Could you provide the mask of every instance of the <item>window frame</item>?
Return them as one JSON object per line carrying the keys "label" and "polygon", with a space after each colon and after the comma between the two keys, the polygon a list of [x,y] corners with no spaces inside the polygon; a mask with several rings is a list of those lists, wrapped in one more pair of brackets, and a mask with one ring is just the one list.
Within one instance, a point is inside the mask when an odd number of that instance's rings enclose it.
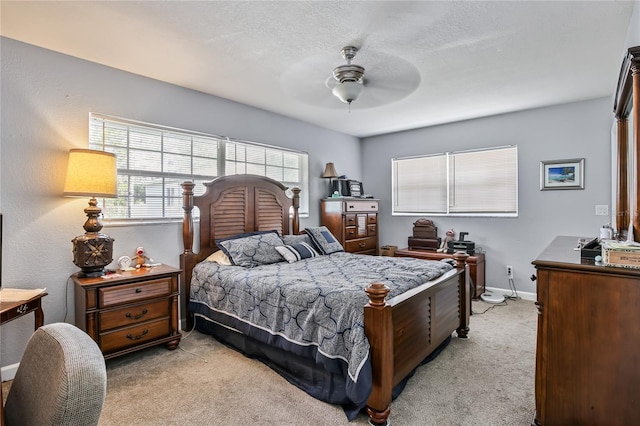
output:
{"label": "window frame", "polygon": [[[519,211],[518,151],[517,145],[500,146],[459,151],[455,151],[406,157],[391,158],[391,182],[392,216],[422,216],[426,215],[433,216],[464,217],[518,217]],[[467,156],[476,153],[485,154],[489,151],[499,151],[502,150],[513,150],[515,158],[511,164],[513,175],[509,176],[513,178],[513,197],[509,201],[515,204],[513,211],[461,211],[452,211],[456,209],[452,204],[452,196],[457,175],[452,165],[456,157],[462,155]],[[441,199],[438,205],[442,207],[439,211],[429,211],[418,206],[415,211],[409,211],[407,206],[399,206],[398,198],[402,196],[402,192],[397,192],[403,188],[398,188],[398,164],[405,161],[419,161],[423,159],[430,161],[444,161],[446,165],[446,175],[444,179],[438,174],[438,180],[445,180],[445,186],[435,184],[431,186],[445,194],[445,199]],[[404,195],[408,198],[415,198],[416,194],[410,195]],[[424,166],[422,170],[430,170]]]}
{"label": "window frame", "polygon": [[[298,174],[299,182],[276,179],[290,188],[296,186],[301,187],[300,217],[309,217],[309,169],[307,152],[266,144],[143,122],[129,119],[91,112],[89,116],[89,148],[116,153],[126,151],[126,159],[118,162],[118,188],[119,194],[117,199],[101,199],[100,204],[104,213],[103,223],[109,225],[153,224],[179,222],[183,221],[182,200],[182,188],[175,192],[176,185],[186,181],[196,182],[197,195],[204,193],[205,187],[200,184],[226,175],[226,155],[228,146],[233,143],[236,151],[238,147],[251,148],[265,151],[264,176],[268,175],[270,170],[282,169],[282,176],[286,177],[286,170],[292,170]],[[176,154],[164,146],[165,134],[190,139],[189,154],[181,153],[177,155],[189,159],[191,172],[183,173],[166,171],[134,169],[130,167],[131,140],[129,131],[132,127],[150,132],[160,132],[160,148],[149,152],[158,153],[161,159],[159,163],[160,169],[167,167],[163,158],[167,154]],[[161,204],[157,209],[162,216],[132,216],[131,209],[140,193],[136,188],[135,180],[148,178],[161,179],[162,191],[158,191],[156,197]],[[94,134],[96,123],[104,129],[105,121],[127,129],[126,146],[118,146],[105,140],[104,132],[96,137]],[[194,173],[194,157],[216,162],[214,167],[217,175]],[[194,154],[194,142],[196,138],[206,142],[215,143],[215,155],[207,156]],[[279,167],[268,164],[266,156],[274,153],[282,155],[283,161]],[[112,205],[119,202],[126,211],[126,217],[110,216],[110,208],[118,208]],[[243,164],[246,170],[248,165],[254,171],[261,165],[250,161],[246,159],[233,159],[234,164]],[[297,167],[289,167],[284,164],[287,154],[297,162]],[[120,195],[121,188],[127,191],[127,195]],[[176,200],[178,204],[178,211],[174,212]],[[122,161],[128,162],[123,167]],[[137,152],[143,150],[133,148]],[[145,191],[149,188],[145,184]]]}

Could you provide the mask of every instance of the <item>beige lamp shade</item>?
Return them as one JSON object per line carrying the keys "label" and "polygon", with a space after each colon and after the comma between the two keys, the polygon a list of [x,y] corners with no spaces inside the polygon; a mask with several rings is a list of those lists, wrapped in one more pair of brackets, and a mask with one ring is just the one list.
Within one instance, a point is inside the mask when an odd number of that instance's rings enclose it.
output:
{"label": "beige lamp shade", "polygon": [[111,153],[102,151],[84,149],[72,149],[69,153],[69,158],[63,196],[78,196],[107,197],[112,198],[117,196],[117,178],[116,155]]}
{"label": "beige lamp shade", "polygon": [[322,175],[322,178],[334,178],[338,177],[338,175],[335,168],[334,163],[326,163],[325,169]]}

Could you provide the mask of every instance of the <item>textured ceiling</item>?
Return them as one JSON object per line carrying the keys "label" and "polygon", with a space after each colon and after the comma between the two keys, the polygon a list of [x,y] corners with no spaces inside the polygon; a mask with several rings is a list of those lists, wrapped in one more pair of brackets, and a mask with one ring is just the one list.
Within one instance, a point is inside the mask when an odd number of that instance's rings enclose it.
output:
{"label": "textured ceiling", "polygon": [[[513,111],[610,95],[615,87],[625,36],[635,2],[558,1],[554,2],[526,1],[497,2],[297,1],[278,2],[250,1],[155,1],[33,2],[2,0],[0,34],[7,37],[105,65],[204,92],[361,137]],[[345,63],[339,50],[349,44],[361,49],[353,62],[366,68],[364,93],[350,108],[333,96],[325,84],[335,66]]]}

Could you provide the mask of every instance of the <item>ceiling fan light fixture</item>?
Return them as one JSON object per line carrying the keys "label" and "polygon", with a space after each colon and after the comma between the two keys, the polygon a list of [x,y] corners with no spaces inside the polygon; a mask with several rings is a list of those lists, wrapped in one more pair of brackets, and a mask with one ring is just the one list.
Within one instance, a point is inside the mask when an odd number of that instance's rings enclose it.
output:
{"label": "ceiling fan light fixture", "polygon": [[349,104],[357,99],[364,91],[364,87],[362,84],[355,81],[345,81],[335,86],[332,90],[333,95],[340,99],[343,103],[347,103]]}
{"label": "ceiling fan light fixture", "polygon": [[333,71],[333,77],[338,83],[332,90],[333,95],[340,99],[343,103],[347,103],[350,105],[352,101],[356,100],[364,91],[363,81],[365,70],[362,66],[352,64],[351,62],[358,50],[355,46],[346,46],[340,51],[348,64],[337,66]]}

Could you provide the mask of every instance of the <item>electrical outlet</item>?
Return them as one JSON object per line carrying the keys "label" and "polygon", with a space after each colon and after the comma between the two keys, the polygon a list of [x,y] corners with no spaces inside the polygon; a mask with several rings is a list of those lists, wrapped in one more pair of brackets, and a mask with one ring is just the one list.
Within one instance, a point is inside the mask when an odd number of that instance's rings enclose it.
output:
{"label": "electrical outlet", "polygon": [[609,214],[609,206],[607,205],[595,205],[595,215],[602,216],[608,216]]}
{"label": "electrical outlet", "polygon": [[510,265],[509,265],[506,266],[508,279],[509,278],[513,278],[513,267]]}

